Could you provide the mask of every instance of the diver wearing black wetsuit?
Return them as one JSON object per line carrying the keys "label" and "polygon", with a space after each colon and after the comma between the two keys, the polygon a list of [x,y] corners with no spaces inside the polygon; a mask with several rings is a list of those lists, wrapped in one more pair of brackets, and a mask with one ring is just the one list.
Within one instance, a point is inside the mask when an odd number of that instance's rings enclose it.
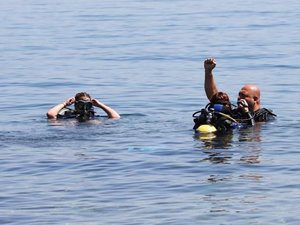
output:
{"label": "diver wearing black wetsuit", "polygon": [[[103,103],[96,99],[92,99],[90,95],[88,93],[84,92],[79,92],[81,93],[78,93],[73,97],[68,98],[67,100],[53,107],[49,110],[48,109],[47,115],[48,119],[67,118],[76,118],[84,120],[87,120],[94,117],[95,116],[94,107],[94,106],[100,108],[106,113],[109,118],[117,119],[121,116],[114,110]],[[71,105],[74,104],[75,108],[74,110],[66,107]]]}

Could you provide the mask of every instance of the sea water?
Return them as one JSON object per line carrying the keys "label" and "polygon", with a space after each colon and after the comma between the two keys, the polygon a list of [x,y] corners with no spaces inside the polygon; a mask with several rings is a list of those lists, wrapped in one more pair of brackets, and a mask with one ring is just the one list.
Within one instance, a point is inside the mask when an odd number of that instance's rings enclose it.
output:
{"label": "sea water", "polygon": [[[0,145],[1,149],[0,186],[0,224],[68,224],[72,225],[113,224],[127,225],[154,224],[209,224],[298,224],[300,199],[299,132],[299,106],[300,82],[298,76],[300,71],[299,44],[299,4],[296,0],[280,1],[225,1],[162,0],[62,1],[4,0],[0,2],[0,77],[1,102],[0,113]],[[234,103],[239,90],[244,84],[253,83],[261,88],[261,105],[271,109],[279,116],[274,123],[261,124],[249,129],[235,130],[226,135],[194,135],[192,114],[205,106],[207,101],[203,87],[204,77],[203,62],[208,56],[218,59],[214,73],[219,90],[227,92]],[[109,120],[104,117],[85,123],[68,120],[54,121],[46,119],[46,112],[53,106],[82,91],[88,92],[91,96],[108,105],[121,114],[121,120]],[[99,115],[106,116],[102,109],[95,109]]]}

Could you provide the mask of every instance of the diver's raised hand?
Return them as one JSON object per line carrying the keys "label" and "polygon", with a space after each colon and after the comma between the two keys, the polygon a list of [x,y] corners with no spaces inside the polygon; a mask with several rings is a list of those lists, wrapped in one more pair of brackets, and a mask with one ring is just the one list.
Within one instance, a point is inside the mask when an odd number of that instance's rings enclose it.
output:
{"label": "diver's raised hand", "polygon": [[217,92],[218,94],[218,90],[214,79],[213,70],[215,68],[216,64],[216,60],[213,58],[208,58],[204,61],[205,75],[205,79],[204,86],[206,95],[209,101]]}
{"label": "diver's raised hand", "polygon": [[73,104],[74,102],[75,104],[75,97],[71,97],[69,98],[64,102],[62,103],[66,106],[69,106]]}
{"label": "diver's raised hand", "polygon": [[56,119],[58,114],[60,111],[61,110],[65,107],[71,105],[75,102],[75,98],[73,97],[71,97],[69,98],[63,102],[51,108],[47,113],[48,120],[49,119]]}
{"label": "diver's raised hand", "polygon": [[117,119],[120,118],[120,115],[114,110],[103,103],[96,99],[92,99],[91,102],[92,100],[93,105],[100,108],[107,113],[108,117],[111,118]]}
{"label": "diver's raised hand", "polygon": [[91,101],[93,105],[97,107],[101,107],[102,103],[98,100],[96,99],[92,99]]}
{"label": "diver's raised hand", "polygon": [[213,58],[207,58],[204,62],[204,67],[206,71],[211,71],[215,68],[216,64],[216,60]]}

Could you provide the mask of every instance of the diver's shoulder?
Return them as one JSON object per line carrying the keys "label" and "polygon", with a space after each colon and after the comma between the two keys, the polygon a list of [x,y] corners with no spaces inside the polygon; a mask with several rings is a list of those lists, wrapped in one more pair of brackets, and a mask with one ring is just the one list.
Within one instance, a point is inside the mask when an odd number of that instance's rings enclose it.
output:
{"label": "diver's shoulder", "polygon": [[272,112],[274,111],[268,108],[261,108],[257,110],[254,113],[254,118],[255,122],[266,122],[275,120],[277,116],[275,113]]}

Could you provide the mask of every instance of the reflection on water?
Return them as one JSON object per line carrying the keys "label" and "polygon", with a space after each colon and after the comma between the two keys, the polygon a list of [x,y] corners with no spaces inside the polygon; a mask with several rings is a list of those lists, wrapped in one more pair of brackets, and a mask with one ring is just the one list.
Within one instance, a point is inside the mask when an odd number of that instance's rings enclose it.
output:
{"label": "reflection on water", "polygon": [[261,138],[261,129],[262,123],[256,123],[255,126],[240,130],[238,140],[241,142],[245,141],[246,142],[258,142],[258,143],[262,141]]}
{"label": "reflection on water", "polygon": [[[232,130],[225,133],[217,133],[199,134],[195,134],[194,139],[201,142],[196,144],[196,147],[209,156],[200,161],[209,161],[215,164],[221,163],[222,164],[232,163],[232,160],[236,160],[237,152],[242,156],[238,159],[239,163],[251,164],[255,164],[259,163],[259,157],[262,151],[260,146],[261,140],[261,127],[259,123],[258,125],[250,128],[246,128],[237,130]],[[231,151],[232,147],[238,150],[236,151]]]}
{"label": "reflection on water", "polygon": [[[210,203],[212,205],[209,212],[215,214],[216,217],[219,213],[220,218],[221,217],[226,215],[226,213],[234,213],[251,212],[255,212],[260,210],[260,208],[256,206],[261,202],[263,202],[267,197],[266,195],[256,196],[251,195],[242,197],[238,196],[232,197],[226,196],[228,197],[217,195],[208,195],[203,197],[203,200]],[[241,220],[242,223],[238,223],[240,224],[244,224]]]}
{"label": "reflection on water", "polygon": [[[257,213],[262,211],[262,206],[268,201],[268,197],[266,193],[261,191],[263,185],[266,179],[262,172],[254,169],[256,165],[260,164],[260,157],[263,151],[261,132],[261,125],[238,130],[233,130],[229,132],[220,134],[198,134],[194,136],[196,148],[204,154],[203,158],[198,161],[201,163],[207,163],[211,164],[207,168],[206,180],[212,190],[210,194],[203,196],[202,199],[205,203],[210,205],[206,213],[217,216],[221,221],[234,213],[240,214],[245,213]],[[239,222],[237,217],[236,223],[243,223],[243,221]],[[247,187],[245,190],[245,184]]]}
{"label": "reflection on water", "polygon": [[76,119],[48,119],[47,121],[49,126],[57,126],[74,125],[81,125],[85,124],[88,125],[95,124],[99,124],[103,123],[103,120],[96,119],[82,120],[83,121]]}
{"label": "reflection on water", "polygon": [[262,175],[258,175],[250,173],[248,173],[240,175],[240,178],[248,180],[257,181],[258,181],[264,178]]}
{"label": "reflection on water", "polygon": [[201,140],[202,140],[205,145],[204,149],[227,149],[232,147],[233,137],[233,132],[231,129],[229,132],[223,133],[203,134],[195,135]]}

